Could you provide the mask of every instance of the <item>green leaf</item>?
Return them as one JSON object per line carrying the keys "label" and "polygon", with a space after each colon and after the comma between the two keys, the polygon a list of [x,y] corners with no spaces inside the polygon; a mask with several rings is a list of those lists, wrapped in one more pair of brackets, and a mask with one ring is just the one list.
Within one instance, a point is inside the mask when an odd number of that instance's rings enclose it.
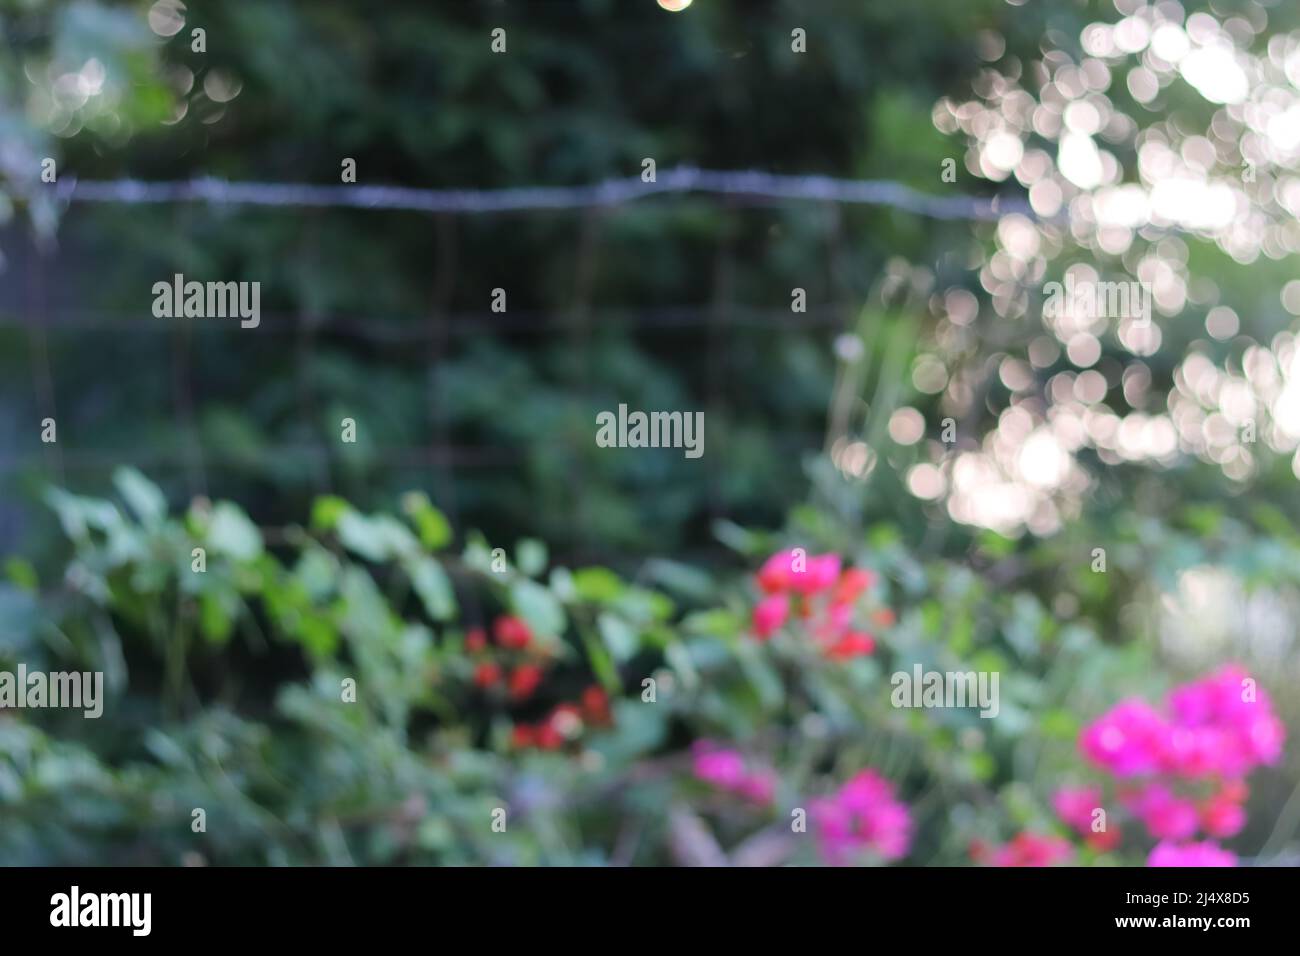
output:
{"label": "green leaf", "polygon": [[545,569],[548,561],[548,554],[546,546],[543,542],[535,539],[523,539],[516,544],[516,565],[523,574],[533,577],[540,575]]}
{"label": "green leaf", "polygon": [[887,524],[874,525],[868,532],[866,538],[868,549],[874,551],[883,551],[888,550],[901,543],[902,539],[900,533],[894,526]]}
{"label": "green leaf", "polygon": [[702,603],[709,601],[715,592],[716,584],[707,572],[683,563],[664,559],[652,559],[646,563],[645,573],[649,579],[667,589]]}
{"label": "green leaf", "polygon": [[510,585],[509,598],[512,609],[526,620],[538,636],[558,637],[563,634],[566,624],[566,618],[563,607],[547,588],[528,579],[517,579]]}
{"label": "green leaf", "polygon": [[948,630],[947,641],[949,649],[959,657],[963,657],[971,651],[974,645],[973,637],[974,631],[974,623],[969,614],[960,612],[954,615]]}
{"label": "green leaf", "polygon": [[612,604],[623,616],[635,621],[662,621],[670,618],[676,608],[673,601],[665,595],[649,590],[634,587],[626,589]]}
{"label": "green leaf", "polygon": [[6,562],[4,568],[6,578],[17,587],[28,592],[35,593],[39,588],[39,580],[35,567],[25,559],[17,557],[11,557]]}
{"label": "green leaf", "polygon": [[435,558],[425,556],[406,561],[405,567],[414,588],[431,618],[440,621],[450,620],[456,615],[456,604],[454,592],[449,579],[441,565]]}
{"label": "green leaf", "polygon": [[565,567],[556,567],[551,570],[548,581],[551,592],[563,603],[568,603],[577,599],[577,593],[574,583],[572,573]]}
{"label": "green leaf", "polygon": [[188,750],[174,738],[159,729],[152,729],[145,734],[144,743],[145,748],[157,759],[165,765],[177,768],[182,768],[191,766],[192,761]]}
{"label": "green leaf", "polygon": [[1183,510],[1182,517],[1186,525],[1202,537],[1214,537],[1217,533],[1223,518],[1222,510],[1218,507],[1213,505],[1190,505]]}
{"label": "green leaf", "polygon": [[310,524],[314,529],[324,532],[332,531],[344,515],[352,510],[351,505],[345,500],[337,496],[327,495],[317,497],[312,504]]}
{"label": "green leaf", "polygon": [[978,536],[978,547],[988,556],[996,559],[1006,557],[1015,552],[1017,545],[1016,541],[991,530],[985,530]]}
{"label": "green leaf", "polygon": [[605,645],[616,662],[624,663],[637,652],[639,644],[636,632],[622,619],[607,613],[601,613],[597,619],[598,628]]}
{"label": "green leaf", "polygon": [[337,529],[340,542],[349,550],[369,561],[379,563],[391,558],[413,556],[420,550],[416,539],[407,528],[394,519],[386,515],[370,517],[350,509],[338,520]]}
{"label": "green leaf", "polygon": [[466,536],[465,545],[462,552],[462,560],[467,567],[482,573],[491,573],[492,558],[491,554],[492,550],[488,543],[481,533],[476,531],[470,531]]}
{"label": "green leaf", "polygon": [[121,523],[121,517],[114,505],[110,502],[74,495],[60,489],[52,488],[47,491],[44,497],[48,505],[54,509],[65,534],[75,541],[83,541],[87,538],[89,528],[105,530]]}
{"label": "green leaf", "polygon": [[308,651],[318,656],[328,655],[334,651],[338,642],[338,633],[327,617],[313,612],[300,616],[297,620],[296,637]]}
{"label": "green leaf", "polygon": [[301,553],[293,572],[293,577],[314,601],[323,600],[336,590],[340,564],[334,554],[314,544]]}
{"label": "green leaf", "polygon": [[1049,711],[1040,718],[1040,728],[1045,736],[1062,740],[1072,740],[1076,735],[1079,728],[1079,720],[1066,710],[1056,709]]}
{"label": "green leaf", "polygon": [[1297,536],[1294,527],[1284,512],[1274,504],[1264,502],[1253,505],[1251,515],[1256,524],[1267,533],[1278,539],[1294,542]]}
{"label": "green leaf", "polygon": [[992,779],[997,769],[996,762],[992,755],[985,751],[981,751],[968,755],[968,766],[972,777],[977,781],[986,782]]}
{"label": "green leaf", "polygon": [[741,641],[737,649],[737,658],[748,680],[758,693],[765,708],[771,709],[780,705],[785,697],[780,677],[768,658],[757,645],[750,641]]}
{"label": "green leaf", "polygon": [[421,545],[428,550],[438,550],[448,545],[452,540],[453,532],[450,524],[442,512],[434,506],[423,492],[409,492],[402,497],[402,508],[415,526]]}
{"label": "green leaf", "polygon": [[714,536],[724,545],[741,554],[752,554],[758,549],[758,538],[753,533],[733,522],[723,519],[713,521],[712,528]]}
{"label": "green leaf", "polygon": [[240,561],[251,561],[263,553],[263,542],[260,532],[241,509],[232,503],[222,501],[214,506],[207,530],[206,541],[210,550],[225,554]]}
{"label": "green leaf", "polygon": [[699,675],[694,665],[690,649],[684,642],[675,641],[668,645],[665,651],[665,657],[669,665],[674,669],[681,679],[686,689],[693,690],[699,685]]}
{"label": "green leaf", "polygon": [[166,516],[167,510],[167,501],[161,490],[136,469],[128,467],[120,467],[114,471],[113,482],[131,509],[144,525],[153,527],[161,523]]}
{"label": "green leaf", "polygon": [[590,667],[600,683],[610,694],[615,696],[621,693],[622,687],[617,667],[609,650],[586,628],[582,628],[579,633]]}
{"label": "green leaf", "polygon": [[[200,628],[205,638],[215,644],[225,643],[233,631],[235,620],[230,600],[233,595],[212,591],[205,591],[199,595],[199,614]],[[237,597],[235,601],[237,607]]]}
{"label": "green leaf", "polygon": [[582,600],[593,603],[606,603],[614,600],[622,593],[624,585],[615,573],[603,567],[590,567],[573,571],[573,582],[578,597]]}
{"label": "green leaf", "polygon": [[743,622],[734,612],[724,609],[712,609],[712,610],[693,612],[683,620],[681,626],[683,630],[689,633],[720,637],[730,637],[743,629]]}
{"label": "green leaf", "polygon": [[628,763],[661,747],[667,735],[667,717],[670,710],[655,703],[643,702],[638,699],[634,701],[625,699],[616,701],[613,706],[613,730],[594,736],[590,748],[603,755],[611,766],[620,768]]}

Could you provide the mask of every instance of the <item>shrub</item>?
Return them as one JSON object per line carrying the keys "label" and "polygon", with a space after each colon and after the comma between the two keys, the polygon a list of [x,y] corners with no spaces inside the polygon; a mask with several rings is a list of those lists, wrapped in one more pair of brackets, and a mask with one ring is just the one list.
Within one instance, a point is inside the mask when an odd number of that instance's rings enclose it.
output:
{"label": "shrub", "polygon": [[[233,502],[196,500],[179,516],[141,473],[118,471],[118,500],[48,493],[72,549],[59,579],[43,584],[30,565],[11,561],[0,602],[6,634],[0,662],[104,671],[110,692],[102,721],[50,710],[0,714],[0,857],[13,862],[492,864],[1142,862],[1151,842],[1100,835],[1090,826],[1095,806],[1125,807],[1151,830],[1154,863],[1223,853],[1189,839],[1232,836],[1243,822],[1244,777],[1256,764],[1278,759],[1282,730],[1267,705],[1252,711],[1231,695],[1247,675],[1229,669],[1170,694],[1167,714],[1120,698],[1117,688],[1153,681],[1139,647],[1103,641],[1085,615],[1064,623],[1029,592],[1003,587],[955,562],[918,562],[887,527],[872,529],[858,546],[816,554],[808,531],[784,540],[733,528],[731,537],[756,573],[731,585],[685,565],[654,560],[632,581],[604,568],[554,565],[541,541],[521,540],[508,552],[470,531],[458,541],[444,515],[420,492],[401,497],[399,514],[365,514],[336,496],[317,499],[306,525],[261,529]],[[985,720],[972,707],[895,707],[889,676],[920,666],[933,671],[1001,674],[997,719]],[[1110,774],[1109,789],[1066,783],[1085,771],[1085,756]],[[1191,826],[1174,825],[1182,807],[1192,807]]]}

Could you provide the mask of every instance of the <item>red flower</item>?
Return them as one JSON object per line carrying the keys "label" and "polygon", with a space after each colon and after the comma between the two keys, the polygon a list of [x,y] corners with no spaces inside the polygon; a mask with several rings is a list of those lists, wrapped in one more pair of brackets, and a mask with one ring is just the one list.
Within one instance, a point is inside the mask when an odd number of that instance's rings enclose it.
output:
{"label": "red flower", "polygon": [[474,682],[478,687],[485,688],[496,685],[501,679],[501,668],[494,662],[484,662],[477,665],[474,672]]}
{"label": "red flower", "polygon": [[522,649],[530,644],[533,636],[531,631],[525,621],[518,617],[506,615],[498,618],[494,625],[494,632],[497,642],[503,647],[510,649]]}
{"label": "red flower", "polygon": [[839,660],[848,659],[859,656],[870,655],[874,650],[875,644],[874,639],[871,635],[860,632],[849,631],[827,650],[827,657]]}
{"label": "red flower", "polygon": [[993,865],[999,867],[1038,867],[1049,866],[1066,861],[1071,855],[1072,849],[1068,841],[1056,836],[1043,836],[1025,832],[1016,836],[1008,843],[996,851],[993,858]]}
{"label": "red flower", "polygon": [[539,666],[531,664],[525,664],[516,668],[511,672],[509,680],[509,689],[511,697],[517,700],[522,700],[531,696],[541,682],[543,674]]}
{"label": "red flower", "polygon": [[610,721],[610,702],[607,694],[600,686],[592,685],[584,690],[581,697],[582,713],[590,723],[602,724]]}
{"label": "red flower", "polygon": [[535,745],[537,736],[534,728],[526,724],[518,724],[513,727],[511,739],[512,746],[518,749],[524,749]]}
{"label": "red flower", "polygon": [[754,633],[759,639],[764,640],[768,638],[784,624],[789,612],[789,601],[786,596],[777,594],[767,597],[760,601],[753,613],[753,621]]}
{"label": "red flower", "polygon": [[487,638],[484,629],[480,627],[473,627],[466,633],[465,642],[465,646],[468,651],[472,653],[482,652],[487,646]]}
{"label": "red flower", "polygon": [[1223,782],[1217,796],[1222,799],[1238,803],[1244,802],[1248,796],[1248,787],[1242,779],[1231,779]]}
{"label": "red flower", "polygon": [[536,733],[537,746],[545,750],[557,750],[564,744],[564,738],[559,729],[555,727],[553,721],[548,721],[537,728]]}
{"label": "red flower", "polygon": [[790,587],[794,557],[793,552],[788,550],[774,554],[768,558],[757,573],[756,578],[761,589],[768,594],[774,594],[784,591]]}
{"label": "red flower", "polygon": [[1216,797],[1208,801],[1201,811],[1202,826],[1206,833],[1213,837],[1224,838],[1235,836],[1246,824],[1246,814],[1242,805],[1226,798]]}
{"label": "red flower", "polygon": [[875,576],[873,572],[857,568],[849,568],[843,572],[832,591],[831,600],[832,604],[852,604],[868,589],[875,580]]}
{"label": "red flower", "polygon": [[1105,830],[1096,832],[1090,831],[1085,835],[1085,841],[1090,848],[1099,853],[1108,852],[1114,849],[1119,845],[1121,838],[1121,830],[1117,827],[1112,825]]}

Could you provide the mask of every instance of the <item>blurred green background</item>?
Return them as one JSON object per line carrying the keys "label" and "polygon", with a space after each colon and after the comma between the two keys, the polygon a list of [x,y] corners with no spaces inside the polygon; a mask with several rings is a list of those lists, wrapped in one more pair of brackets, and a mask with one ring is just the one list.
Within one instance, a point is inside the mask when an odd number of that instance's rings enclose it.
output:
{"label": "blurred green background", "polygon": [[[1294,736],[1300,572],[1296,249],[1300,249],[1300,15],[1284,2],[731,2],[415,3],[130,3],[0,0],[0,556],[0,665],[104,670],[112,693],[103,721],[53,711],[0,714],[0,863],[688,863],[701,845],[748,860],[813,862],[811,844],[765,857],[761,838],[788,830],[789,809],[869,764],[883,770],[914,810],[913,863],[969,863],[969,842],[1053,830],[1052,787],[1090,774],[1074,746],[1082,725],[1128,695],[1150,698],[1228,661],[1255,673]],[[687,193],[603,208],[474,214],[320,208],[66,202],[76,180],[223,178],[238,181],[338,184],[342,159],[355,159],[358,184],[471,189],[584,184],[639,175],[645,158],[673,165],[886,181],[939,197],[969,196],[1033,209],[976,221],[867,205]],[[895,613],[873,658],[839,666],[748,637],[752,568],[781,545],[835,552],[881,575],[871,599]],[[467,630],[516,612],[546,638],[547,687],[525,705],[475,690]],[[969,713],[900,713],[888,707],[888,672],[917,663],[1002,672],[1003,715],[989,727]],[[1230,844],[1247,862],[1294,863],[1300,826],[1300,764],[1290,750],[1281,764],[1252,776],[1249,824]],[[688,746],[703,738],[728,740],[780,770],[776,809],[721,807],[689,772]],[[1138,277],[1154,290],[1153,331],[1120,321],[1043,317],[1044,286],[1071,271],[1081,280]],[[596,447],[595,413],[618,407],[704,411],[705,456]],[[261,282],[261,324],[154,318],[152,284],[180,272],[188,278]],[[519,753],[509,733],[595,682],[614,699],[614,719],[555,753]],[[1123,850],[1084,862],[1141,863],[1147,848],[1136,833]],[[339,707],[339,681],[357,679],[358,703]],[[512,808],[506,835],[487,826],[496,806]],[[640,694],[645,676],[668,688],[650,707]],[[192,574],[194,545],[208,549],[209,571]],[[356,444],[338,441],[342,418],[357,422]],[[56,159],[58,183],[41,182],[43,158]]]}

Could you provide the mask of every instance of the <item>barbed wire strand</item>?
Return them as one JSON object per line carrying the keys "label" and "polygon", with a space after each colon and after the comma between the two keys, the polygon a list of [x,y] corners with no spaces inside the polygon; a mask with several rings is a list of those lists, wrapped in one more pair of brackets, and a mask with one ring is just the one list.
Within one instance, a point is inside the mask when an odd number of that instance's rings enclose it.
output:
{"label": "barbed wire strand", "polygon": [[380,185],[235,182],[208,177],[185,181],[151,182],[128,179],[97,181],[66,176],[54,185],[57,197],[64,202],[143,204],[205,202],[221,205],[244,205],[285,207],[339,207],[472,214],[613,207],[657,195],[695,193],[745,197],[757,200],[793,200],[890,207],[934,219],[988,221],[1013,212],[1039,219],[1024,197],[941,196],[924,193],[896,181],[843,179],[819,175],[787,175],[756,171],[721,171],[681,165],[659,172],[654,182],[645,182],[638,176],[583,185],[515,187],[495,189],[429,189]]}

